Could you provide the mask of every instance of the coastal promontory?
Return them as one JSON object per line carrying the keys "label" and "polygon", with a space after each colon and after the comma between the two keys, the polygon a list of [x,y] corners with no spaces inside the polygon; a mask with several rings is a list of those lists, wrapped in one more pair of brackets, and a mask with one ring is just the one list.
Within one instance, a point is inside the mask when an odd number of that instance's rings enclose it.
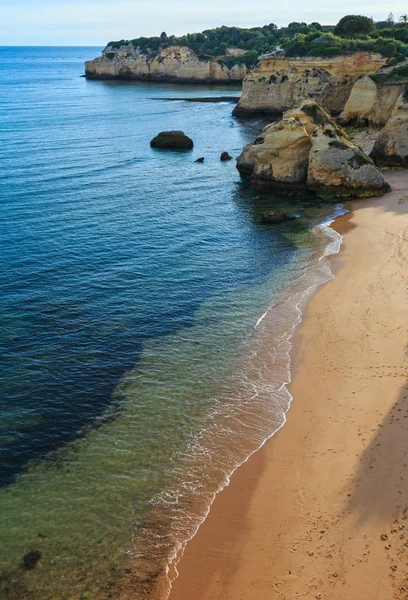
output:
{"label": "coastal promontory", "polygon": [[209,57],[198,57],[192,49],[187,46],[170,46],[154,53],[148,53],[141,51],[139,47],[135,48],[131,42],[126,42],[118,47],[111,45],[107,46],[100,57],[85,63],[85,74],[88,79],[116,79],[143,80],[188,83],[206,82],[217,83],[240,83],[247,74],[248,70],[245,64],[231,64]]}
{"label": "coastal promontory", "polygon": [[386,59],[377,53],[360,52],[348,55],[342,55],[329,58],[309,56],[303,57],[278,57],[273,55],[260,57],[258,65],[248,76],[243,83],[242,95],[238,104],[233,113],[239,117],[261,113],[273,117],[279,116],[304,98],[309,97],[319,101],[321,105],[334,114],[338,114],[343,110],[350,95],[354,83],[363,75],[375,73],[386,64]]}
{"label": "coastal promontory", "polygon": [[359,147],[352,143],[348,137],[324,109],[312,100],[304,100],[298,107],[286,112],[281,120],[267,126],[261,135],[245,147],[237,160],[237,168],[242,178],[248,181],[253,188],[260,191],[276,191],[287,195],[304,194],[310,192],[324,198],[360,198],[381,195],[390,190],[382,174],[371,159]]}

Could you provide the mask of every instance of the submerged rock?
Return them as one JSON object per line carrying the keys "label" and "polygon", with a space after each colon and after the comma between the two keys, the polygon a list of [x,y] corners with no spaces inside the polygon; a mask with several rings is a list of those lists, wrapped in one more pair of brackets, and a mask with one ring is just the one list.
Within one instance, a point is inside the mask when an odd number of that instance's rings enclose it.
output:
{"label": "submerged rock", "polygon": [[267,211],[262,214],[262,221],[266,223],[273,223],[275,224],[287,221],[288,220],[294,220],[297,218],[289,215],[283,210],[270,210],[272,211]]}
{"label": "submerged rock", "polygon": [[253,188],[260,191],[276,191],[290,195],[312,192],[322,197],[363,197],[384,194],[389,188],[381,173],[370,158],[348,140],[347,136],[336,124],[325,110],[312,100],[305,100],[297,107],[285,113],[282,120],[266,127],[261,135],[254,142],[247,145],[237,160],[237,166],[242,178],[248,180]]}
{"label": "submerged rock", "polygon": [[30,570],[34,568],[36,568],[35,567],[42,556],[41,552],[37,550],[33,551],[31,551],[24,555],[23,559],[22,560],[22,568],[26,570]]}
{"label": "submerged rock", "polygon": [[391,117],[377,138],[370,156],[378,166],[399,167],[408,167],[408,92],[404,92],[400,97],[398,101]]}
{"label": "submerged rock", "polygon": [[227,152],[225,151],[221,153],[220,160],[223,161],[228,161],[233,159],[233,157]]}
{"label": "submerged rock", "polygon": [[186,135],[183,131],[167,131],[163,132],[160,132],[156,137],[151,140],[150,146],[154,148],[171,149],[192,149],[194,145],[193,140]]}
{"label": "submerged rock", "polygon": [[198,163],[204,163],[204,159],[205,161],[204,157],[200,157],[198,158],[193,162]]}

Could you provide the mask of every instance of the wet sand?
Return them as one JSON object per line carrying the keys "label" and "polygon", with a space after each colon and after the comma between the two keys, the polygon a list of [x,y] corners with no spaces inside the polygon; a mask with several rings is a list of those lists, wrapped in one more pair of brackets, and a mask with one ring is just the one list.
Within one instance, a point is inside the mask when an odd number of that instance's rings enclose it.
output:
{"label": "wet sand", "polygon": [[408,600],[408,224],[408,172],[390,172],[387,177],[394,191],[383,197],[352,203],[353,213],[337,220],[333,226],[345,236],[340,254],[332,260],[336,277],[319,289],[309,302],[296,336],[290,390],[294,398],[284,427],[232,476],[230,485],[218,495],[205,522],[188,545],[178,565],[179,576],[173,584],[170,600],[296,600],[301,598],[332,600]]}

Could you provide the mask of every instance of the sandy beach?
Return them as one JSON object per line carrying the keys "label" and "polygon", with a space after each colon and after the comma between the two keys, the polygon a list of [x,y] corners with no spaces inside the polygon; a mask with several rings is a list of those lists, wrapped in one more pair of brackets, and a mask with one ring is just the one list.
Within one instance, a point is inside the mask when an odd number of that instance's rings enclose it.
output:
{"label": "sandy beach", "polygon": [[338,219],[333,226],[345,236],[340,254],[332,259],[335,278],[317,291],[308,304],[294,344],[291,391],[293,398],[286,425],[233,475],[230,485],[218,495],[205,522],[188,546],[178,565],[179,576],[173,584],[170,600],[257,600],[275,599],[368,600],[408,599],[408,301],[408,176],[406,172],[389,172],[386,176],[394,190],[386,196],[352,203],[352,213]]}

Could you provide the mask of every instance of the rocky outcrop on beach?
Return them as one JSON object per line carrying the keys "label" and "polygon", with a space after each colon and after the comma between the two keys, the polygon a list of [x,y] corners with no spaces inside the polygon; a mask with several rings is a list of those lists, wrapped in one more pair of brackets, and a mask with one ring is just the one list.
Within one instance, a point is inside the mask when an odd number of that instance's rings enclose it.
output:
{"label": "rocky outcrop on beach", "polygon": [[187,136],[184,132],[179,130],[162,132],[161,132],[151,140],[150,145],[152,148],[171,149],[192,149],[194,145],[193,140]]}
{"label": "rocky outcrop on beach", "polygon": [[120,47],[109,45],[102,51],[102,56],[90,61],[85,61],[85,76],[90,79],[120,79],[177,82],[186,82],[239,83],[247,76],[247,66],[240,64],[229,67],[220,60],[214,59],[201,59],[187,46],[171,46],[155,53],[141,52],[139,48],[135,48],[131,42],[124,42]]}
{"label": "rocky outcrop on beach", "polygon": [[365,197],[384,194],[389,188],[381,172],[364,152],[352,143],[324,109],[312,100],[305,100],[297,107],[285,113],[280,121],[267,126],[262,133],[254,142],[247,145],[237,160],[237,168],[242,178],[248,181],[254,189],[261,191],[275,191],[289,195],[312,193],[325,198]]}
{"label": "rocky outcrop on beach", "polygon": [[235,116],[243,116],[259,113],[275,116],[281,116],[283,112],[294,106],[304,98],[310,98],[316,100],[326,109],[333,114],[339,114],[344,108],[354,83],[363,75],[376,72],[386,63],[386,59],[378,54],[360,52],[352,55],[329,58],[310,57],[296,58],[285,58],[273,56],[265,56],[260,58],[258,67],[251,71],[244,81],[241,99],[234,111]]}
{"label": "rocky outcrop on beach", "polygon": [[401,94],[404,88],[403,84],[387,85],[378,84],[374,79],[369,76],[362,76],[354,85],[352,89],[343,111],[339,117],[339,121],[345,125],[355,125],[359,127],[372,126],[377,127],[384,126],[391,116],[397,101]]}
{"label": "rocky outcrop on beach", "polygon": [[370,155],[377,165],[384,167],[403,167],[408,168],[408,93],[406,90],[399,98],[391,116],[386,125],[377,138],[372,151]]}
{"label": "rocky outcrop on beach", "polygon": [[254,189],[261,191],[275,190],[289,195],[306,193],[306,187],[308,159],[311,146],[310,136],[303,124],[289,115],[285,115],[281,121],[268,125],[254,142],[246,145],[237,160],[237,168],[242,178],[249,181]]}
{"label": "rocky outcrop on beach", "polygon": [[361,198],[382,195],[390,189],[381,172],[370,158],[359,148],[352,143],[343,135],[339,135],[338,129],[329,124],[321,128],[316,128],[311,137],[311,150],[309,155],[307,181],[307,189],[316,193],[319,197],[332,198]]}

